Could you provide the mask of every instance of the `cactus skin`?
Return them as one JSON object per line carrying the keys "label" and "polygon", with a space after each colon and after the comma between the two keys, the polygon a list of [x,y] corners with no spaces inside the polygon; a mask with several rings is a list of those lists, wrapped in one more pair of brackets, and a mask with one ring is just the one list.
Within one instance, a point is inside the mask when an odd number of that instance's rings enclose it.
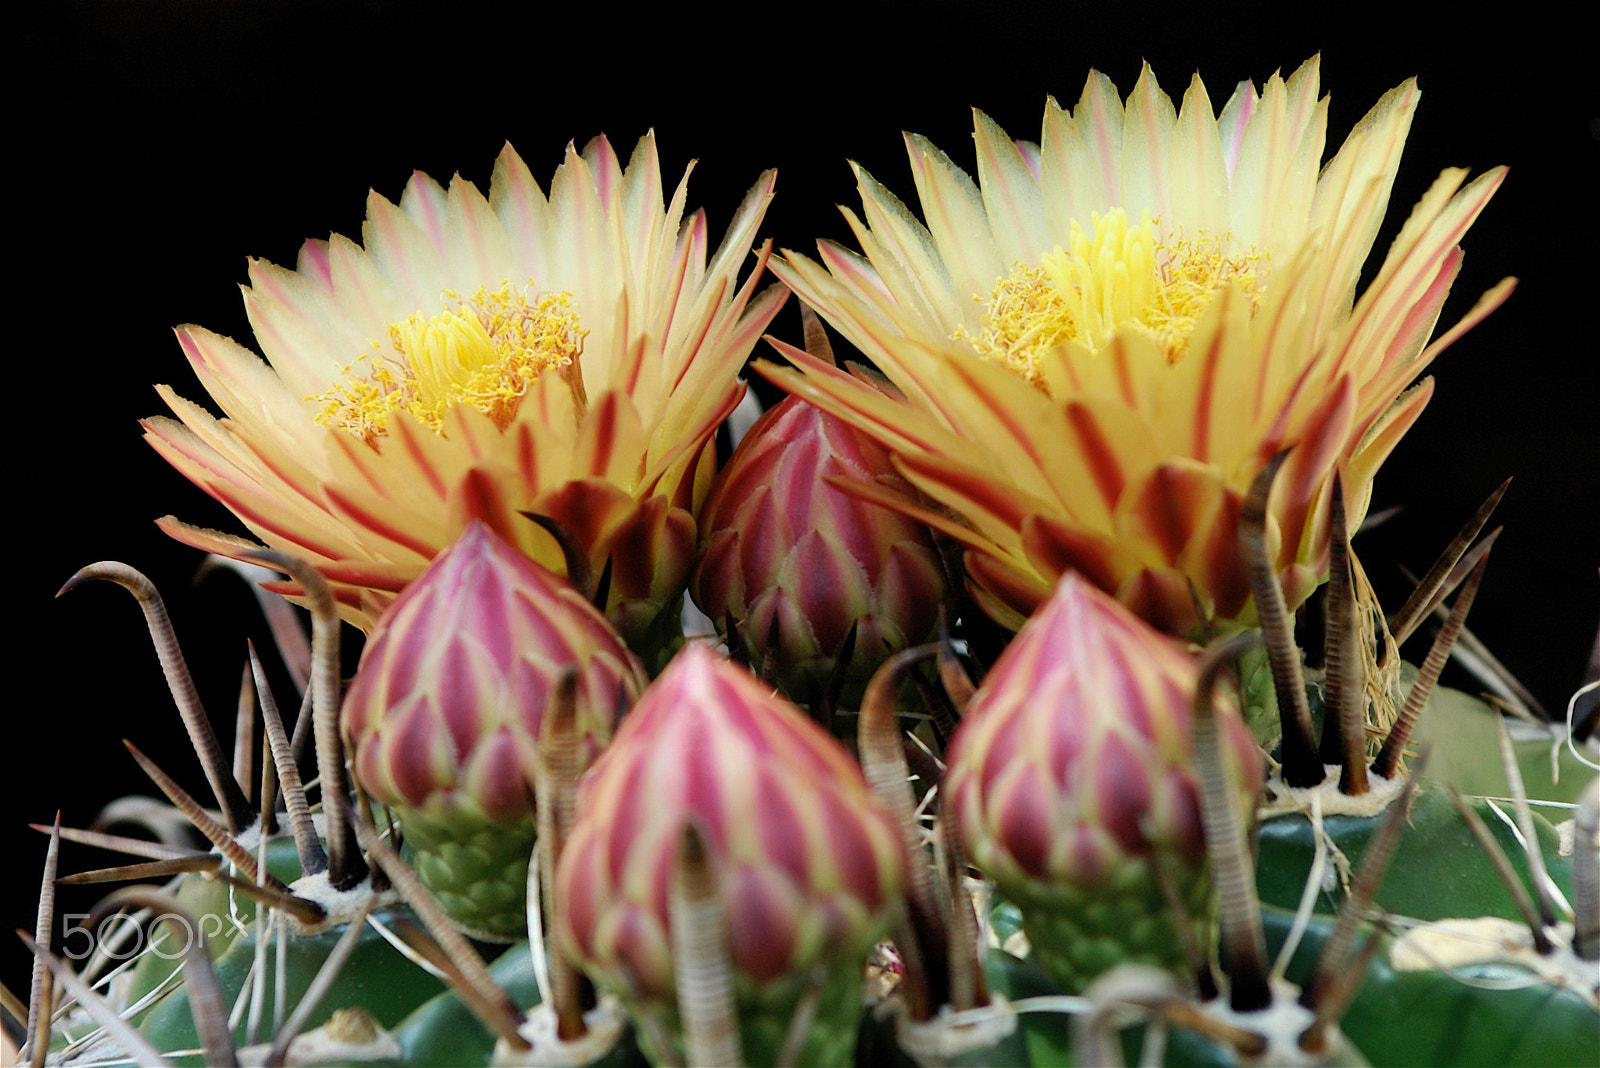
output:
{"label": "cactus skin", "polygon": [[[496,1036],[482,1025],[457,992],[449,989],[419,1006],[394,1028],[394,1035],[403,1052],[403,1064],[459,1068],[470,1065],[489,1065],[496,1048]],[[514,944],[487,968],[489,976],[520,1010],[529,1010],[540,1003],[539,981],[528,942]],[[593,1068],[645,1068],[648,1064],[629,1034]]]}
{"label": "cactus skin", "polygon": [[826,690],[839,650],[853,626],[856,632],[852,653],[844,669],[845,703],[852,706],[875,669],[892,653],[931,637],[948,590],[944,570],[930,530],[920,522],[848,494],[836,481],[896,489],[909,496],[913,491],[895,471],[887,451],[840,420],[792,396],[766,412],[748,432],[715,483],[701,516],[702,555],[690,585],[697,605],[722,629],[730,618],[740,627],[753,664],[774,655],[779,686],[796,701],[812,701]]}
{"label": "cactus skin", "polygon": [[[1394,915],[1428,922],[1451,917],[1496,916],[1515,920],[1519,915],[1493,866],[1440,786],[1447,784],[1469,795],[1504,797],[1509,793],[1495,735],[1494,710],[1466,693],[1442,687],[1433,690],[1415,735],[1429,748],[1427,777],[1407,816],[1407,831],[1375,899],[1375,904]],[[1290,909],[1297,907],[1317,848],[1308,815],[1292,812],[1263,820],[1258,831],[1258,886],[1263,903]],[[1572,801],[1587,778],[1577,760],[1563,749],[1560,784],[1550,783],[1550,741],[1530,741],[1516,745],[1520,765],[1543,777],[1532,794],[1545,800]],[[1360,858],[1381,816],[1323,815],[1323,828],[1330,842],[1354,865]],[[1572,861],[1560,854],[1556,830],[1540,809],[1532,815],[1547,871],[1563,894],[1572,894]],[[1472,804],[1502,847],[1524,886],[1532,880],[1525,852],[1508,825],[1481,800]],[[1313,906],[1320,912],[1334,913],[1343,895],[1323,891]]]}
{"label": "cactus skin", "polygon": [[[445,990],[440,981],[404,957],[370,926],[362,935],[351,957],[307,1024],[309,1028],[319,1026],[341,1008],[359,1007],[369,1011],[381,1026],[393,1027],[415,1008]],[[317,936],[288,938],[285,973],[287,982],[285,1015],[298,1003],[343,933],[342,928]],[[182,988],[156,1005],[140,1024],[140,1029],[161,1050],[195,1049],[198,1042],[186,990]],[[235,1003],[256,965],[256,940],[252,931],[236,936],[216,962],[218,980],[228,1005]],[[270,1023],[275,1013],[275,982],[270,980],[263,988],[263,1019]],[[235,1042],[244,1042],[247,1021],[242,1018],[234,1029]],[[276,961],[275,937],[268,945],[268,962]],[[200,1064],[199,1057],[188,1063]]]}
{"label": "cactus skin", "polygon": [[[1434,972],[1399,972],[1389,964],[1390,935],[1373,933],[1381,943],[1362,980],[1360,992],[1341,1022],[1341,1032],[1367,1064],[1398,1068],[1530,1065],[1600,1064],[1600,1015],[1573,990],[1530,981],[1529,973],[1513,965],[1473,965],[1462,970],[1463,978]],[[1026,1014],[1018,1022],[1027,1057],[1018,1057],[1014,1043],[1005,1047],[1008,1057],[991,1059],[990,1063],[1053,1065],[1071,1064],[1066,1019],[1048,1014]],[[1059,993],[1034,962],[993,950],[985,964],[992,988],[1011,998]],[[1180,1026],[1170,1033],[1163,1064],[1177,1068],[1248,1064],[1237,1053]],[[1314,913],[1286,970],[1288,979],[1303,982],[1334,927],[1334,917]],[[1294,923],[1293,911],[1268,905],[1262,912],[1269,953],[1279,954]],[[1124,1035],[1125,1063],[1136,1064],[1145,1029],[1135,1026]]]}
{"label": "cactus skin", "polygon": [[[1389,935],[1374,933],[1382,942],[1362,981],[1360,992],[1341,1023],[1341,1029],[1374,1066],[1460,1068],[1502,1068],[1509,1065],[1575,1065],[1600,1063],[1600,1015],[1574,992],[1532,981],[1528,972],[1512,965],[1479,965],[1461,969],[1467,980],[1438,972],[1401,972],[1389,966]],[[1334,925],[1330,917],[1313,916],[1286,973],[1291,980],[1303,979]],[[1277,953],[1292,925],[1292,912],[1269,907],[1262,910],[1270,950]],[[1505,990],[1475,984],[1475,979],[1516,986]]]}
{"label": "cactus skin", "polygon": [[[1078,576],[1070,574],[1001,655],[970,703],[948,753],[947,813],[955,819],[970,859],[1023,911],[1025,928],[1040,960],[1064,988],[1075,993],[1103,969],[1126,960],[1175,968],[1183,962],[1175,924],[1154,872],[1154,855],[1160,853],[1186,909],[1203,924],[1209,913],[1197,788],[1191,764],[1190,706],[1197,677],[1194,659]],[[1220,712],[1238,812],[1247,812],[1261,778],[1261,755],[1230,704]]]}
{"label": "cactus skin", "polygon": [[535,831],[533,792],[539,737],[547,702],[564,670],[576,669],[581,762],[586,765],[610,735],[617,716],[646,681],[641,667],[605,619],[563,580],[533,562],[487,527],[475,522],[390,606],[373,631],[343,705],[343,728],[351,741],[356,775],[368,792],[397,813],[423,880],[456,922],[475,936],[496,941],[511,941],[525,934],[525,887]]}
{"label": "cactus skin", "polygon": [[799,998],[817,969],[827,973],[819,1014],[800,1063],[847,1063],[855,1041],[865,954],[896,919],[906,860],[898,833],[847,752],[816,724],[737,665],[696,644],[685,647],[629,714],[609,747],[579,787],[578,814],[560,862],[554,891],[567,906],[555,936],[599,985],[614,990],[631,1006],[676,1019],[668,888],[679,838],[688,820],[700,829],[721,887],[745,1053],[751,1063],[770,1063]]}
{"label": "cactus skin", "polygon": [[[1452,917],[1493,915],[1515,920],[1519,915],[1499,878],[1453,806],[1437,786],[1431,786],[1414,800],[1408,817],[1407,832],[1374,902],[1384,910],[1410,919],[1430,921]],[[1297,906],[1312,864],[1315,843],[1309,819],[1300,815],[1281,815],[1263,822],[1260,830],[1258,886],[1263,903],[1291,909]],[[1323,820],[1324,831],[1351,863],[1357,863],[1381,817],[1329,816]],[[1534,818],[1548,873],[1564,894],[1571,894],[1571,860],[1559,855],[1556,830],[1537,813]],[[1530,879],[1526,858],[1510,829],[1481,801],[1475,805],[1525,884]],[[1342,898],[1323,891],[1316,900],[1316,911],[1333,914]]]}

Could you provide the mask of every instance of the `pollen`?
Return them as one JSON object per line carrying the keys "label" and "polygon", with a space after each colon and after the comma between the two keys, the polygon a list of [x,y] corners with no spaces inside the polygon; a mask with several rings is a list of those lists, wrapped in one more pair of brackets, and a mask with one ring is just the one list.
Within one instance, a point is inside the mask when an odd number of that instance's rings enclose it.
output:
{"label": "pollen", "polygon": [[1128,327],[1154,340],[1171,363],[1181,359],[1198,321],[1223,285],[1239,286],[1255,306],[1267,279],[1266,255],[1251,249],[1239,254],[1225,250],[1226,240],[1200,231],[1192,240],[1177,234],[1158,241],[1156,221],[1146,211],[1136,226],[1130,226],[1123,208],[1092,215],[1088,233],[1074,220],[1067,249],[1058,246],[1035,266],[1018,262],[985,299],[981,331],[973,337],[958,329],[953,337],[968,339],[982,357],[1012,369],[1042,388],[1041,357],[1071,340],[1093,353]]}
{"label": "pollen", "polygon": [[388,342],[372,341],[372,351],[345,368],[341,380],[327,391],[308,398],[323,405],[316,418],[323,425],[340,428],[371,443],[386,435],[394,412],[405,411],[433,430],[441,432],[446,412],[454,405],[468,404],[487,414],[502,429],[511,422],[529,386],[547,369],[571,365],[580,358],[585,334],[568,293],[545,293],[530,300],[506,282],[494,291],[482,287],[468,299],[446,291],[445,310],[432,316],[420,311],[387,327]]}

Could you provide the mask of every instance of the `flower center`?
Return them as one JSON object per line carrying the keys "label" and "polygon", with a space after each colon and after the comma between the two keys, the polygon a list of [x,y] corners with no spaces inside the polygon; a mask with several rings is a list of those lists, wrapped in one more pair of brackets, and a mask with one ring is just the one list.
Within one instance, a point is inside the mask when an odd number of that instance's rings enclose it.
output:
{"label": "flower center", "polygon": [[[546,369],[570,364],[581,356],[584,334],[568,293],[539,295],[531,302],[505,282],[496,290],[480,289],[467,300],[446,291],[447,309],[431,317],[420,311],[387,327],[392,352],[377,352],[361,358],[369,363],[364,371],[354,364],[344,369],[344,377],[327,391],[308,398],[323,404],[316,420],[372,442],[387,434],[392,413],[404,410],[435,431],[440,431],[446,411],[455,404],[471,404],[488,415],[502,429],[509,424],[530,384]],[[375,339],[373,349],[384,348]]]}
{"label": "flower center", "polygon": [[1042,386],[1039,358],[1067,341],[1076,341],[1092,353],[1111,340],[1118,330],[1130,325],[1159,345],[1170,364],[1180,358],[1201,315],[1224,284],[1238,285],[1256,305],[1267,276],[1266,255],[1252,249],[1239,255],[1224,252],[1222,240],[1201,233],[1194,241],[1175,236],[1158,242],[1154,220],[1146,211],[1137,226],[1130,226],[1125,211],[1119,208],[1091,216],[1092,234],[1073,221],[1068,249],[1056,248],[1035,267],[1018,262],[987,298],[981,334],[971,336],[958,329],[955,336],[968,338],[981,357],[1007,366]]}

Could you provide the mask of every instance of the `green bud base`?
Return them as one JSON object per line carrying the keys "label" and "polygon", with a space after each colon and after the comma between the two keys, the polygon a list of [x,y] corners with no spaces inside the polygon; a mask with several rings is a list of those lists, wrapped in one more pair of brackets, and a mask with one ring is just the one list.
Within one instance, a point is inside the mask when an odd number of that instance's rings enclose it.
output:
{"label": "green bud base", "polygon": [[[813,1022],[793,1063],[823,1065],[852,1063],[862,1002],[862,969],[855,964],[834,971],[822,985]],[[776,1065],[794,1013],[810,986],[798,978],[788,978],[756,988],[736,980],[741,1026],[741,1041],[748,1065]]]}
{"label": "green bud base", "polygon": [[[862,1013],[863,974],[858,960],[829,972],[821,987],[814,1016],[798,1052],[790,1063],[801,1065],[853,1065]],[[750,1066],[776,1065],[798,1006],[813,987],[805,976],[789,976],[758,986],[736,975],[735,994],[744,1064]],[[663,1059],[651,1047],[649,1029],[640,1026],[637,1035],[640,1046],[652,1064],[688,1064],[676,1004],[658,1003],[641,1008],[644,1013],[656,1015],[677,1048]],[[637,1018],[640,1012],[629,1012]]]}
{"label": "green bud base", "polygon": [[[1120,963],[1144,963],[1182,974],[1186,968],[1178,924],[1148,862],[1132,859],[1110,880],[1090,888],[1017,883],[999,888],[1021,910],[1023,930],[1032,948],[1032,955],[1065,993],[1079,993],[1098,976]],[[1210,923],[1210,886],[1202,874],[1176,875],[1178,892],[1193,923],[1203,926]]]}
{"label": "green bud base", "polygon": [[526,895],[528,868],[537,832],[533,816],[509,823],[494,822],[473,805],[457,797],[448,807],[448,814],[406,810],[398,813],[415,870],[446,914],[466,932],[481,941],[515,942],[527,936]]}

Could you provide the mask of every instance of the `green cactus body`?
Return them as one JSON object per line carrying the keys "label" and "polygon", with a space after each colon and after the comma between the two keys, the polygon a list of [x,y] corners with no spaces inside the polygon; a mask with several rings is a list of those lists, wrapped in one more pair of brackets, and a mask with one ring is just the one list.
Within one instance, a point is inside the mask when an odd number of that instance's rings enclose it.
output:
{"label": "green cactus body", "polygon": [[[1510,793],[1496,737],[1498,713],[1478,698],[1463,692],[1442,687],[1435,689],[1414,735],[1415,745],[1430,747],[1429,776],[1451,784],[1466,795],[1508,797]],[[1509,720],[1518,768],[1529,797],[1554,802],[1573,802],[1594,774],[1565,744],[1565,734],[1551,727]]]}
{"label": "green cactus body", "polygon": [[[446,990],[417,1007],[393,1030],[403,1052],[402,1062],[408,1065],[464,1066],[490,1064],[496,1048],[495,1036],[480,1022],[455,990]],[[488,967],[489,976],[520,1010],[528,1010],[540,1004],[539,979],[528,942],[511,945]],[[596,1063],[610,1068],[642,1068],[646,1063],[629,1031],[608,1056]]]}
{"label": "green cactus body", "polygon": [[[1578,992],[1541,982],[1525,969],[1511,964],[1467,965],[1451,975],[1433,971],[1398,971],[1391,963],[1392,940],[1385,934],[1374,935],[1383,941],[1341,1026],[1344,1033],[1374,1065],[1502,1068],[1507,1065],[1575,1065],[1600,1063],[1600,1012]],[[1329,917],[1313,917],[1288,969],[1289,978],[1303,978],[1333,927]],[[1266,908],[1263,916],[1270,948],[1278,950],[1294,918],[1285,910]]]}
{"label": "green cactus body", "polygon": [[[319,1026],[340,1008],[359,1007],[368,1011],[381,1027],[392,1028],[411,1010],[444,989],[439,980],[401,954],[369,925],[360,936],[354,952],[308,1022],[308,1027]],[[185,988],[181,987],[154,1006],[138,1026],[159,1050],[195,1050],[199,1044]],[[311,937],[291,935],[286,939],[285,970],[287,1003],[285,1013],[298,1003],[344,931],[340,928]],[[239,934],[216,961],[217,978],[226,1003],[232,1005],[238,999],[256,965],[256,938],[253,931]],[[275,936],[266,947],[267,973],[262,987],[264,1028],[269,1029],[276,1010],[275,994],[277,949]],[[235,1041],[243,1044],[248,1019],[241,1019],[234,1030]]]}
{"label": "green cactus body", "polygon": [[[1059,1013],[1026,1013],[1018,1015],[1016,1031],[996,1043],[990,1056],[978,1063],[1044,1065],[1068,1063],[1070,1056],[1070,1017]],[[1030,997],[1059,993],[1047,973],[1034,961],[1023,959],[1002,950],[991,949],[985,959],[985,974],[992,992],[1012,1002]]]}
{"label": "green cactus body", "polygon": [[[488,1063],[495,1047],[495,1036],[482,1025],[456,991],[445,990],[417,1007],[395,1028],[395,1035],[403,1050],[405,1063],[415,1065],[430,1064],[483,1065]],[[527,942],[510,945],[489,967],[489,974],[517,1007],[525,1010],[540,1003],[538,978]]]}
{"label": "green cactus body", "polygon": [[[1600,1063],[1600,1013],[1580,991],[1544,982],[1514,963],[1490,963],[1461,966],[1453,974],[1398,969],[1392,959],[1393,939],[1378,932],[1379,947],[1361,983],[1360,992],[1339,1026],[1346,1043],[1332,1063],[1384,1066],[1455,1066],[1571,1065]],[[1020,1017],[1018,1031],[1024,1052],[1020,1056],[1015,1043],[999,1046],[985,1062],[1040,1066],[1071,1064],[1069,1017],[1031,1012]],[[986,969],[993,989],[1011,999],[1056,993],[1059,989],[1037,964],[994,949]],[[1237,1052],[1179,1026],[1169,1034],[1162,1064],[1178,1068],[1249,1064]],[[1332,916],[1313,915],[1286,969],[1290,981],[1305,981],[1335,924]],[[1279,953],[1295,920],[1292,911],[1269,906],[1262,910],[1268,949]],[[1138,1025],[1123,1035],[1127,1063],[1136,1063],[1146,1030]]]}
{"label": "green cactus body", "polygon": [[[213,959],[221,957],[238,937],[246,932],[256,913],[255,902],[245,895],[233,891],[223,882],[192,875],[180,881],[175,892],[178,901],[186,907],[206,937],[207,947]],[[167,949],[160,953],[145,953],[132,968],[126,999],[131,1005],[166,981],[182,956]],[[267,869],[286,883],[292,882],[302,874],[293,839],[286,837],[275,837],[267,843]],[[181,949],[186,936],[172,920],[162,919],[158,925],[159,932],[151,936],[150,944]]]}
{"label": "green cactus body", "polygon": [[[1448,798],[1436,787],[1425,789],[1411,804],[1407,831],[1375,901],[1390,913],[1423,920],[1486,915],[1517,918],[1514,905],[1490,862]],[[1268,819],[1260,826],[1258,886],[1263,903],[1293,909],[1298,905],[1312,866],[1316,843],[1309,819],[1293,813]],[[1328,816],[1323,819],[1324,831],[1351,865],[1358,861],[1382,817]],[[1538,814],[1533,817],[1549,874],[1564,894],[1571,895],[1571,860],[1559,855],[1557,832]],[[1485,801],[1474,805],[1509,857],[1525,886],[1531,878],[1525,856],[1509,827],[1494,814]],[[1328,862],[1325,889],[1317,897],[1316,911],[1333,913],[1342,899],[1334,862]]]}
{"label": "green cactus body", "polygon": [[[1017,1013],[1015,1032],[987,1048],[957,1063],[1043,1067],[1073,1065],[1073,1015],[1066,1011]],[[1061,990],[1035,960],[992,949],[985,960],[985,972],[992,991],[1012,1002],[1061,994]],[[1231,1047],[1181,1026],[1170,1028],[1165,1037],[1165,1054],[1158,1063],[1172,1068],[1234,1068],[1251,1063]],[[1140,1024],[1127,1028],[1122,1035],[1124,1064],[1140,1064],[1147,1038],[1147,1026]],[[1344,1041],[1328,1064],[1365,1065],[1369,1062],[1351,1041]]]}

